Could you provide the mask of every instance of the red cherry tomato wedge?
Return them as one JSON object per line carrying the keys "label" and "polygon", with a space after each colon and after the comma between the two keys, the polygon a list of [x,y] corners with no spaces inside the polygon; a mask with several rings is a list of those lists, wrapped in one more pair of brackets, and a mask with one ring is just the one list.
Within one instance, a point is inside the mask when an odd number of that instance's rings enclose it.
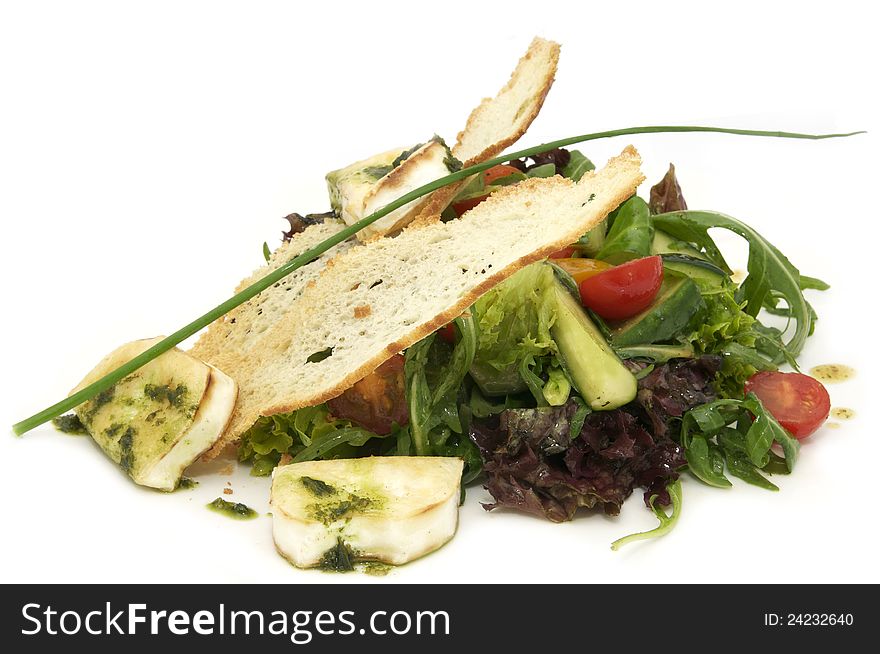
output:
{"label": "red cherry tomato wedge", "polygon": [[456,329],[454,323],[449,323],[443,327],[438,330],[438,334],[441,339],[446,342],[450,344],[455,344]]}
{"label": "red cherry tomato wedge", "polygon": [[568,246],[550,254],[548,258],[553,259],[566,259],[571,258],[575,250],[574,246]]}
{"label": "red cherry tomato wedge", "polygon": [[374,371],[356,383],[343,393],[327,402],[328,409],[334,417],[352,420],[377,434],[384,435],[391,433],[394,423],[402,426],[408,424],[409,416],[405,390],[404,356],[397,354],[385,362]]}
{"label": "red cherry tomato wedge", "polygon": [[582,304],[603,318],[611,320],[622,320],[636,315],[650,306],[660,287],[664,275],[661,256],[652,256],[627,262],[583,280],[579,285]]}
{"label": "red cherry tomato wedge", "polygon": [[776,371],[763,371],[755,374],[745,382],[745,393],[752,392],[759,398],[764,406],[788,432],[798,439],[803,439],[815,432],[825,421],[829,415],[831,406],[828,392],[820,382],[809,376],[799,373],[788,373]]}
{"label": "red cherry tomato wedge", "polygon": [[[517,168],[505,164],[501,164],[492,167],[482,173],[483,177],[483,182],[485,186],[490,186],[497,180],[511,175],[520,172]],[[453,203],[452,207],[458,216],[473,208],[489,197],[489,193],[465,199]]]}
{"label": "red cherry tomato wedge", "polygon": [[483,176],[484,184],[488,186],[492,184],[497,180],[520,172],[518,169],[512,166],[504,164],[499,164],[483,172]]}
{"label": "red cherry tomato wedge", "polygon": [[452,208],[459,217],[467,211],[473,208],[489,197],[489,193],[475,197],[462,199],[462,200],[452,203]]}

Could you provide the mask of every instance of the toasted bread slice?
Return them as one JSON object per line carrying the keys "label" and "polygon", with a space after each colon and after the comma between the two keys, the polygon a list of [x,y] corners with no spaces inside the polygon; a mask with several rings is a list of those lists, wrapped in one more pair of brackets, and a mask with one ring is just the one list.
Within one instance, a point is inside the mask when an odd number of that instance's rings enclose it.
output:
{"label": "toasted bread slice", "polygon": [[[494,98],[486,98],[471,112],[465,127],[458,135],[456,144],[452,149],[452,154],[466,166],[474,165],[499,155],[522,136],[537,116],[554,81],[561,47],[557,43],[536,37],[516,67],[507,83]],[[411,220],[415,222],[435,222],[468,180],[448,186],[432,193]]]}
{"label": "toasted bread slice", "polygon": [[456,145],[452,149],[454,155],[466,165],[472,165],[498,155],[522,136],[536,117],[554,80],[558,62],[560,47],[557,43],[536,37],[523,57],[519,61],[508,82],[494,98],[485,98],[469,117],[465,129],[458,134]]}
{"label": "toasted bread slice", "polygon": [[[234,441],[260,417],[322,403],[341,393],[390,358],[462,313],[481,295],[519,269],[578,239],[633,193],[643,179],[638,153],[630,146],[600,171],[587,173],[578,184],[559,176],[528,180],[499,191],[458,220],[408,228],[394,239],[382,239],[348,250],[328,262],[316,283],[308,285],[288,310],[261,338],[258,346],[224,353],[224,370],[240,383],[239,401],[227,432],[208,455],[217,454],[224,445]],[[320,362],[310,362],[313,354],[331,353]]]}
{"label": "toasted bread slice", "polygon": [[[352,241],[346,241],[336,246],[314,261],[298,269],[276,284],[230,312],[210,325],[190,350],[190,354],[225,371],[229,360],[248,355],[250,351],[258,347],[267,331],[287,310],[307,285],[317,278],[327,261],[356,244]],[[330,219],[322,223],[310,226],[279,247],[271,256],[268,264],[257,269],[252,275],[241,282],[235,290],[239,292],[295,257],[316,246],[345,227],[343,221]]]}
{"label": "toasted bread slice", "polygon": [[[508,82],[494,98],[485,98],[471,113],[465,127],[458,135],[457,144],[449,151],[442,141],[431,140],[381,178],[373,177],[382,164],[387,165],[400,153],[400,149],[383,153],[328,174],[328,182],[334,207],[339,206],[339,215],[349,224],[356,222],[403,194],[450,172],[449,155],[467,166],[482,162],[499,154],[523,135],[536,117],[553,82],[557,68],[560,46],[551,41],[535,37],[526,53],[519,61]],[[364,241],[395,233],[413,221],[435,222],[466,181],[448,186],[402,207],[359,232],[357,238]]]}

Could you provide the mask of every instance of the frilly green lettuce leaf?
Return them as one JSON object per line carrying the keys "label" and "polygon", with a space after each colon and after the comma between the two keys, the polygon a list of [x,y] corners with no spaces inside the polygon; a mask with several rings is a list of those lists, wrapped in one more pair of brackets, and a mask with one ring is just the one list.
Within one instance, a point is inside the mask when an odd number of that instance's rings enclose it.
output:
{"label": "frilly green lettuce leaf", "polygon": [[554,281],[552,268],[541,264],[534,264],[519,271],[480,298],[474,306],[478,335],[475,361],[490,366],[499,371],[517,367],[523,360],[557,353],[557,346],[550,333],[550,328],[556,320],[556,310],[552,293],[548,292]]}

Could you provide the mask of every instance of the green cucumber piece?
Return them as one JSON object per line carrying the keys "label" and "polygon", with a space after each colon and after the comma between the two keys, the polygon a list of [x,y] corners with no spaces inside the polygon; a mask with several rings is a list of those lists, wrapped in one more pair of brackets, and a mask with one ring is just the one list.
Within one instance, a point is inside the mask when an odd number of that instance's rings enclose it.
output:
{"label": "green cucumber piece", "polygon": [[618,348],[649,344],[668,340],[684,329],[692,317],[704,305],[698,285],[688,277],[672,271],[664,270],[664,278],[660,288],[652,304],[641,313],[614,326],[611,331],[611,339],[614,346]]}
{"label": "green cucumber piece", "polygon": [[635,378],[611,348],[599,330],[592,322],[579,304],[558,280],[554,280],[553,288],[557,306],[557,318],[551,329],[551,333],[558,347],[561,361],[578,392],[593,410],[609,410],[617,408],[633,400],[637,392],[637,383]]}

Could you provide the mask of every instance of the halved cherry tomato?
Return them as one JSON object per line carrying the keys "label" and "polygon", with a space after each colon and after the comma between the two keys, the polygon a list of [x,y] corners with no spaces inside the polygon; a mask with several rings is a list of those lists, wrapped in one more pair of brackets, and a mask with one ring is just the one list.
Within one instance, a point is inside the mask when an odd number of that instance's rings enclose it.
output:
{"label": "halved cherry tomato", "polygon": [[493,184],[496,180],[521,172],[516,168],[512,166],[504,164],[499,164],[483,172],[483,181],[486,186]]}
{"label": "halved cherry tomato", "polygon": [[592,276],[580,282],[579,287],[582,304],[595,312],[604,319],[621,320],[638,314],[649,306],[659,290],[663,277],[662,260],[660,256],[652,256],[627,262]]}
{"label": "halved cherry tomato", "polygon": [[327,406],[334,417],[352,420],[377,434],[385,435],[390,433],[395,423],[402,426],[408,424],[409,416],[405,390],[404,356],[396,354],[371,373],[356,383],[342,394],[328,401]]}
{"label": "halved cherry tomato", "polygon": [[[483,182],[485,186],[491,185],[497,180],[507,176],[521,172],[516,168],[512,166],[504,164],[500,164],[492,167],[482,173],[483,177]],[[489,192],[475,197],[463,199],[452,204],[452,207],[458,216],[475,207],[489,196]]]}
{"label": "halved cherry tomato", "polygon": [[568,246],[550,254],[548,258],[553,259],[566,259],[571,258],[575,250],[574,246]]}
{"label": "halved cherry tomato", "polygon": [[749,378],[745,384],[745,391],[754,393],[765,407],[788,432],[798,439],[803,439],[815,432],[825,421],[829,415],[831,406],[828,392],[820,382],[809,376],[794,372],[788,373],[776,371],[761,371]]}
{"label": "halved cherry tomato", "polygon": [[451,322],[438,330],[438,334],[441,339],[448,343],[453,344],[455,343],[455,339],[456,333],[455,324]]}
{"label": "halved cherry tomato", "polygon": [[613,267],[611,264],[600,260],[587,258],[558,258],[553,262],[564,270],[579,284],[586,279]]}
{"label": "halved cherry tomato", "polygon": [[484,194],[476,197],[468,198],[452,203],[452,207],[458,216],[462,215],[467,211],[475,207],[484,200],[489,197],[489,194]]}

